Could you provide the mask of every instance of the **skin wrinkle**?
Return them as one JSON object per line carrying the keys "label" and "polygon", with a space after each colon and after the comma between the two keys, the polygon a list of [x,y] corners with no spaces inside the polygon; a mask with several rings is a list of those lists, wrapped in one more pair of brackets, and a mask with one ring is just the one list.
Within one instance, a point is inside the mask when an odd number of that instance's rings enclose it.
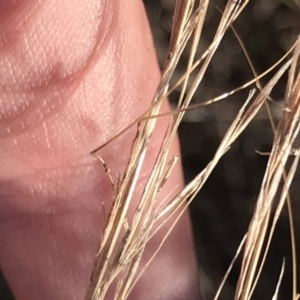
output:
{"label": "skin wrinkle", "polygon": [[[13,2],[4,0],[4,5],[2,0],[0,3],[1,10],[0,11],[0,32],[5,34],[0,35],[0,53],[7,46],[11,46],[9,42],[13,43],[17,39],[18,35],[22,28],[26,27],[27,22],[29,21],[39,9],[43,2],[40,0],[35,1],[17,0]],[[17,21],[20,10],[22,12],[23,18],[21,21]],[[24,13],[24,11],[28,6],[27,13]],[[20,5],[21,7],[16,8],[14,5],[16,6]],[[21,2],[21,6],[19,3],[17,2]],[[24,5],[22,8],[22,4]]]}
{"label": "skin wrinkle", "polygon": [[[68,102],[79,87],[83,79],[92,69],[103,52],[114,33],[118,19],[118,15],[115,13],[106,13],[107,10],[112,11],[118,11],[117,7],[118,3],[117,1],[115,6],[110,4],[110,1],[105,1],[104,6],[104,13],[100,23],[99,22],[96,37],[96,42],[91,52],[86,59],[86,61],[82,67],[74,73],[62,79],[60,75],[62,63],[56,61],[56,65],[52,69],[50,75],[46,77],[46,81],[41,82],[39,86],[25,87],[25,91],[29,91],[33,94],[40,93],[39,98],[42,98],[43,104],[33,99],[19,112],[15,107],[15,115],[8,114],[9,118],[5,118],[6,112],[4,112],[4,108],[11,106],[0,102],[0,106],[2,114],[1,119],[13,119],[13,122],[2,131],[2,135],[8,132],[19,132],[31,126],[37,126],[41,119],[45,120],[49,116],[58,112],[64,104]],[[43,99],[49,90],[53,92],[53,87],[56,87],[56,96],[53,100],[50,94],[50,99]],[[22,118],[22,123],[18,122],[18,118]],[[34,118],[39,115],[42,115],[36,119]],[[5,91],[2,86],[2,91]],[[1,136],[1,129],[0,131],[0,138]],[[50,104],[55,103],[55,105]]]}
{"label": "skin wrinkle", "polygon": [[[73,107],[74,108],[69,110],[73,112],[73,114],[77,110],[81,108],[77,107],[79,105],[74,104]],[[30,141],[30,134],[27,128],[27,133],[25,137],[25,139],[29,139]],[[46,120],[45,116],[44,116],[41,114],[40,118],[45,122]],[[109,135],[111,131],[104,128],[103,128],[103,131],[108,133]],[[59,144],[60,143],[59,139],[55,138],[54,140],[56,141],[57,140]],[[118,90],[116,88],[116,90],[111,89],[109,90],[114,92]],[[52,131],[51,129],[51,132],[55,132],[56,130],[54,127]],[[109,119],[107,123],[114,123],[111,121]],[[118,114],[115,118],[117,119],[119,117]],[[120,124],[120,128],[122,126],[118,121],[118,124]],[[22,152],[26,151],[26,149],[20,151],[22,151]],[[109,102],[108,104],[107,103],[108,107],[110,106]],[[109,108],[107,111],[111,111]],[[111,99],[115,97],[110,98]],[[39,151],[40,150],[36,151],[39,152]],[[115,77],[114,75],[113,78]],[[50,114],[51,110],[49,113]],[[76,145],[75,143],[74,146]]]}
{"label": "skin wrinkle", "polygon": [[[64,162],[61,166],[57,167],[50,166],[41,170],[29,169],[27,174],[22,174],[22,176],[15,177],[9,182],[5,182],[1,181],[2,188],[0,190],[0,199],[11,198],[15,198],[14,195],[23,194],[27,198],[32,198],[45,199],[45,201],[38,201],[30,203],[25,206],[23,204],[23,199],[16,198],[15,205],[8,207],[11,202],[6,202],[6,206],[1,205],[1,211],[7,211],[5,215],[0,216],[0,220],[1,224],[11,221],[14,222],[20,220],[25,216],[31,215],[35,212],[40,213],[46,218],[48,201],[57,203],[57,215],[61,211],[60,200],[62,198],[70,199],[66,204],[72,203],[71,207],[75,209],[79,208],[76,201],[70,200],[75,197],[86,199],[86,195],[92,191],[103,196],[104,199],[112,199],[112,193],[111,188],[103,190],[103,186],[110,186],[109,181],[105,174],[102,164],[92,157],[88,157],[73,165],[68,162]],[[114,164],[109,165],[110,168],[120,170],[119,165],[126,165],[127,156],[123,156],[121,160],[117,154],[120,150],[117,148],[113,149],[109,148],[103,155],[107,161],[114,161]],[[81,181],[77,182],[77,176],[81,176]],[[29,191],[27,184],[32,183]],[[97,204],[92,211],[97,211]],[[86,186],[86,182],[94,183]],[[72,187],[69,189],[65,190],[66,186]],[[109,206],[107,206],[106,211],[109,211]],[[48,197],[52,198],[54,200],[49,200]],[[14,217],[15,212],[19,213]],[[113,158],[118,156],[118,160]],[[37,182],[35,178],[40,178]]]}

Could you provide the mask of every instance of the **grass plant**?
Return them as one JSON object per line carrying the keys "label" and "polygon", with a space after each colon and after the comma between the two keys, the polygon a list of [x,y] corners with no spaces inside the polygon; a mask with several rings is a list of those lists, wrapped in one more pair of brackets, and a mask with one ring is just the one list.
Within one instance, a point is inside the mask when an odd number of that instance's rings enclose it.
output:
{"label": "grass plant", "polygon": [[[267,256],[275,227],[284,205],[288,204],[293,254],[293,300],[299,299],[297,287],[297,262],[292,208],[289,197],[289,190],[299,161],[300,149],[295,143],[300,127],[300,78],[298,66],[300,47],[300,39],[298,39],[288,53],[271,68],[262,74],[257,74],[249,61],[253,71],[253,79],[232,91],[227,92],[215,98],[192,106],[191,101],[205,74],[209,65],[225,34],[243,11],[248,1],[228,0],[223,10],[218,27],[211,43],[199,57],[197,48],[201,40],[202,32],[208,8],[212,1],[177,0],[175,9],[169,49],[164,66],[160,83],[149,108],[138,120],[134,120],[130,126],[137,126],[137,131],[126,169],[119,183],[113,183],[109,169],[101,157],[101,151],[111,140],[91,152],[100,159],[114,187],[114,199],[95,260],[95,266],[89,288],[85,300],[96,300],[105,299],[108,291],[113,286],[115,299],[125,300],[143,272],[139,267],[145,246],[151,238],[170,218],[174,225],[203,186],[220,160],[259,112],[263,106],[268,106],[271,99],[270,94],[280,78],[288,71],[288,77],[280,121],[276,124],[269,109],[269,118],[273,125],[274,135],[272,151],[266,154],[269,158],[268,163],[258,196],[254,213],[248,229],[232,263],[233,264],[237,256],[242,256],[239,277],[235,294],[235,300],[246,300],[251,299]],[[229,127],[212,159],[202,171],[177,195],[166,203],[157,203],[157,196],[163,188],[179,158],[175,156],[169,159],[169,147],[177,133],[178,127],[186,111],[220,101],[226,101],[227,97],[243,89],[248,89],[249,95],[243,102],[238,113]],[[133,217],[129,219],[128,213],[141,171],[157,121],[161,117],[170,119],[161,146]],[[186,71],[175,85],[170,84],[182,53],[188,44],[190,48]],[[176,108],[168,114],[161,112],[161,105],[178,85],[181,89]],[[263,86],[259,79],[276,67],[276,72],[268,83]],[[278,292],[284,271],[284,262],[273,298],[277,299]],[[226,272],[224,279],[217,291],[214,299],[219,299],[222,292],[222,287],[228,275]],[[250,89],[252,83],[256,83],[257,87]],[[168,234],[160,241],[163,244]],[[129,128],[125,128],[115,139]],[[168,225],[171,232],[173,226]],[[279,201],[275,200],[279,194]]]}

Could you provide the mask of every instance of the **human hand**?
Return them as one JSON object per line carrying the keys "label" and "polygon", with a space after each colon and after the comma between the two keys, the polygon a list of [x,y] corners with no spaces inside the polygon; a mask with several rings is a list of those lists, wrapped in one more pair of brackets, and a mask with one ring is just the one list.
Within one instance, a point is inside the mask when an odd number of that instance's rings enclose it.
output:
{"label": "human hand", "polygon": [[[1,138],[0,149],[1,181],[0,214],[0,266],[17,300],[28,299],[56,300],[61,299],[83,299],[89,283],[96,251],[112,199],[111,185],[101,165],[89,152],[112,137],[147,109],[159,80],[159,74],[149,29],[141,1],[95,0],[59,1],[17,0],[19,1],[0,1],[0,130]],[[185,215],[176,227],[164,246],[132,292],[130,299],[198,299],[196,271],[188,217]],[[131,130],[100,153],[116,175],[125,168],[135,131]],[[160,199],[177,192],[182,186],[181,170],[178,166]],[[146,163],[149,168],[159,145],[153,142],[151,154]],[[159,236],[154,238],[147,249],[148,255],[158,242]],[[178,145],[173,144],[171,152],[178,155]],[[160,121],[159,125],[162,129],[166,121]]]}

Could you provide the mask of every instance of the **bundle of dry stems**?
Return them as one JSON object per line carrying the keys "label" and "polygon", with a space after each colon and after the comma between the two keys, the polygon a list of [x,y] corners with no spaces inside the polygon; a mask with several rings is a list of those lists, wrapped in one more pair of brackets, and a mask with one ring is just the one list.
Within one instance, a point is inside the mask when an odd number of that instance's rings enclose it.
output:
{"label": "bundle of dry stems", "polygon": [[[289,189],[298,164],[300,152],[294,143],[300,128],[300,75],[298,71],[298,64],[300,49],[300,38],[296,41],[292,48],[271,68],[259,76],[253,68],[253,80],[214,99],[192,106],[190,102],[227,30],[232,30],[233,23],[247,5],[248,1],[229,0],[223,10],[221,18],[213,40],[201,57],[195,57],[210,0],[177,0],[174,15],[170,44],[160,83],[149,108],[142,116],[119,134],[116,138],[133,125],[138,128],[126,169],[120,182],[114,185],[114,200],[95,260],[95,267],[85,300],[97,300],[104,299],[110,286],[115,287],[115,299],[126,299],[147,265],[151,263],[151,258],[142,270],[138,267],[146,245],[153,235],[171,218],[174,225],[202,187],[219,161],[261,109],[263,105],[268,109],[271,91],[283,74],[288,71],[288,78],[280,121],[276,125],[270,112],[269,116],[274,132],[274,139],[267,166],[254,213],[247,232],[214,298],[219,299],[224,284],[233,264],[238,256],[243,256],[235,296],[236,300],[250,299],[258,281],[267,255],[274,230],[283,206],[287,204],[289,212],[293,262],[293,300],[300,298],[297,292],[297,268],[293,217],[289,195]],[[170,144],[186,111],[192,109],[226,99],[230,95],[242,89],[249,89],[249,94],[236,117],[232,122],[211,161],[181,192],[167,203],[156,204],[157,197],[178,161],[178,157],[168,158]],[[129,222],[127,215],[155,126],[159,117],[169,118],[169,124],[151,172],[133,217]],[[185,75],[172,87],[170,81],[180,58],[188,42],[190,43],[190,52]],[[177,86],[181,87],[177,108],[170,113],[161,113],[161,105]],[[110,141],[91,152],[102,161],[108,175],[113,183],[108,167],[102,159],[100,150],[111,142]],[[277,67],[275,75],[265,86],[261,86],[259,79]],[[283,260],[282,270],[278,277],[278,283],[272,299],[277,299],[278,291],[284,271],[285,264]],[[256,84],[256,89],[250,89],[252,84]],[[275,201],[275,195],[279,196],[279,201]],[[168,233],[161,242],[163,245]],[[167,233],[173,229],[171,225]],[[250,59],[248,64],[252,67]]]}

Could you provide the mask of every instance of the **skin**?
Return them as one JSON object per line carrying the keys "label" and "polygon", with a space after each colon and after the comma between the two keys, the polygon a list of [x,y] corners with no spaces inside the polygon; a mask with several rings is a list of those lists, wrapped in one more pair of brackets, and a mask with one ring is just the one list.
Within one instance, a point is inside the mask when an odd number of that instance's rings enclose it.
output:
{"label": "skin", "polygon": [[[0,183],[0,267],[17,299],[43,299],[48,300],[67,299],[82,300],[86,292],[93,265],[93,261],[112,199],[112,188],[100,162],[90,155],[90,151],[102,144],[139,116],[147,109],[160,78],[151,36],[143,6],[140,0],[122,1],[114,0],[73,0],[57,1],[18,0],[13,2],[0,0]],[[130,295],[130,299],[199,299],[197,276],[189,220],[186,214],[177,225],[164,246]],[[132,129],[100,152],[116,178],[125,169],[136,128]],[[135,201],[151,169],[167,120],[162,119],[154,136],[138,186]],[[182,187],[182,173],[178,165],[160,197],[160,201],[170,198]],[[143,262],[150,257],[165,232],[161,231],[148,245]],[[177,141],[172,146],[170,156],[179,153]],[[164,103],[165,112],[169,107]]]}

